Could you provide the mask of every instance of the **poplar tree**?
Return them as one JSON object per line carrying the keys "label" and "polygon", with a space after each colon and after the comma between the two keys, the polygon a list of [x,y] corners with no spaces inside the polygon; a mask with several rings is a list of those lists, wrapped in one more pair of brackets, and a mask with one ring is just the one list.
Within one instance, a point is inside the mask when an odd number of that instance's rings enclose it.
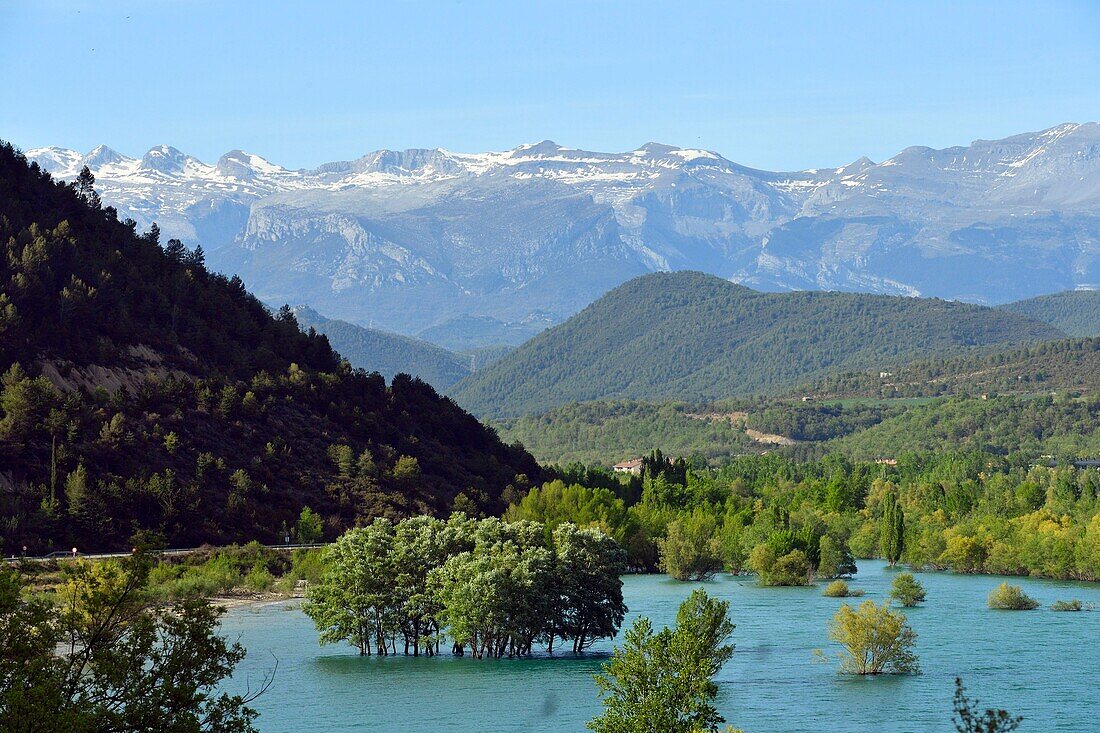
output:
{"label": "poplar tree", "polygon": [[880,547],[883,557],[889,561],[890,565],[896,564],[901,557],[904,550],[904,513],[897,499],[896,491],[888,491],[885,496],[880,532]]}

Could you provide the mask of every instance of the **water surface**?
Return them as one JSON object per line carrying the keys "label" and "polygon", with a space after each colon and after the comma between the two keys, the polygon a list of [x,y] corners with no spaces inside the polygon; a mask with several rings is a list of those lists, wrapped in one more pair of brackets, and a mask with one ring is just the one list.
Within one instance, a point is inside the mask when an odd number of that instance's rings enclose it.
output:
{"label": "water surface", "polygon": [[[986,609],[985,596],[1002,578],[928,573],[917,575],[929,593],[926,605],[905,611],[916,633],[922,676],[857,678],[836,674],[836,647],[826,639],[826,622],[844,600],[822,597],[823,584],[810,588],[762,588],[753,579],[724,576],[703,585],[711,594],[730,601],[736,653],[717,678],[721,691],[717,706],[728,722],[751,733],[899,731],[949,733],[954,678],[961,675],[971,696],[1026,717],[1021,731],[1100,731],[1100,664],[1100,612],[1058,613],[1046,609],[1054,600],[1074,598],[1100,605],[1100,585],[1013,578],[1044,605],[1032,612],[997,612]],[[232,690],[255,687],[279,660],[273,687],[253,705],[262,713],[257,725],[263,733],[348,732],[354,731],[487,733],[511,731],[580,733],[600,709],[592,676],[613,646],[608,641],[580,659],[567,654],[518,660],[475,660],[468,658],[363,658],[347,646],[319,646],[311,621],[291,603],[232,609],[223,623],[224,633],[240,639],[250,652],[233,679]],[[641,614],[659,624],[672,624],[677,606],[699,584],[681,583],[657,575],[625,577],[624,595],[630,610],[626,623]],[[851,584],[876,601],[885,600],[894,572],[878,562],[865,561]],[[815,648],[829,654],[828,664],[815,660]]]}

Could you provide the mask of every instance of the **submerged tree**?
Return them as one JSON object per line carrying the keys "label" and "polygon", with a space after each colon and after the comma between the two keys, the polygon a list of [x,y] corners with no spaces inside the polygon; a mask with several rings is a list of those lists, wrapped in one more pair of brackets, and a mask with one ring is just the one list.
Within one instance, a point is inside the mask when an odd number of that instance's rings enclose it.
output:
{"label": "submerged tree", "polygon": [[901,573],[895,577],[891,585],[890,596],[906,607],[912,607],[924,601],[926,597],[926,591],[920,582],[916,580],[911,573]]}
{"label": "submerged tree", "polygon": [[319,582],[312,585],[304,608],[320,632],[321,644],[346,641],[364,654],[395,654],[399,638],[406,654],[437,654],[445,636],[451,637],[453,654],[489,658],[530,654],[535,644],[544,642],[551,653],[556,642],[571,640],[574,653],[582,652],[597,639],[615,636],[625,613],[621,576],[625,569],[625,554],[616,542],[599,531],[562,524],[549,536],[542,524],[526,521],[506,522],[493,518],[476,521],[457,513],[447,521],[418,516],[394,524],[384,519],[346,533],[325,551],[326,570]]}
{"label": "submerged tree", "polygon": [[666,537],[658,542],[661,567],[666,573],[679,580],[707,580],[721,570],[723,565],[718,539],[718,524],[715,517],[701,509],[673,521],[668,525]]}
{"label": "submerged tree", "polygon": [[718,689],[712,679],[733,654],[733,645],[726,642],[735,627],[728,617],[729,602],[710,598],[704,590],[698,588],[679,608],[674,629],[664,628],[657,633],[647,618],[639,618],[626,633],[624,646],[617,649],[596,679],[605,709],[604,713],[588,723],[588,727],[597,733],[620,733],[650,731],[665,733],[695,733],[718,730],[718,725],[724,721],[713,705]]}
{"label": "submerged tree", "polygon": [[867,599],[855,611],[846,603],[841,606],[829,625],[829,637],[844,647],[844,653],[841,657],[841,672],[860,675],[895,674],[919,674],[918,658],[912,650],[917,636],[909,626],[904,615],[890,610],[888,601],[880,606]]}

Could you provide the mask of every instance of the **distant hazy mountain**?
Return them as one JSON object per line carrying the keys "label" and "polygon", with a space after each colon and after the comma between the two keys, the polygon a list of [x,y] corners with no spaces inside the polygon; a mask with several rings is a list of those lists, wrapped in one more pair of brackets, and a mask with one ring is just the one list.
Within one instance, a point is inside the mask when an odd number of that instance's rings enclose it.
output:
{"label": "distant hazy mountain", "polygon": [[344,321],[328,319],[310,308],[302,306],[295,309],[296,320],[304,330],[311,327],[326,335],[333,348],[354,366],[370,371],[377,371],[389,380],[400,372],[419,377],[441,391],[471,373],[472,357],[458,354],[428,342],[384,331],[362,327]]}
{"label": "distant hazy mountain", "polygon": [[1002,308],[1051,324],[1070,335],[1082,337],[1100,336],[1100,290],[1083,290],[1057,293],[1005,304]]}
{"label": "distant hazy mountain", "polygon": [[621,154],[565,149],[549,141],[504,152],[466,154],[437,150],[381,151],[308,170],[290,171],[251,154],[233,150],[211,166],[166,145],[133,159],[101,146],[85,155],[57,148],[32,149],[27,155],[58,176],[72,178],[85,163],[93,168],[103,200],[144,227],[156,219],[165,235],[204,245],[212,268],[239,273],[263,301],[308,303],[329,316],[427,338],[457,348],[490,343],[514,343],[578,311],[607,290],[646,271],[696,269],[766,290],[827,289],[941,297],[993,304],[1069,289],[1100,286],[1100,124],[1088,123],[940,150],[914,146],[879,164],[864,158],[844,167],[780,173],[748,169],[711,152],[651,144]]}
{"label": "distant hazy mountain", "polygon": [[762,293],[700,272],[648,274],[618,287],[564,323],[549,329],[493,364],[460,382],[450,391],[459,403],[479,414],[506,416],[537,412],[570,402],[609,398],[711,400],[746,394],[778,392],[834,372],[878,368],[888,371],[913,358],[935,354],[959,354],[976,347],[1064,338],[1064,333],[1047,324],[999,309],[942,300],[831,292]]}

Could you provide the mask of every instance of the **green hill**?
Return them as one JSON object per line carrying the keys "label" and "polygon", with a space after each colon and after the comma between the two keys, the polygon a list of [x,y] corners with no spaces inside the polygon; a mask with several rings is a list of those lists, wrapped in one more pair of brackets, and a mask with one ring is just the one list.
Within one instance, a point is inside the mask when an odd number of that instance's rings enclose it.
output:
{"label": "green hill", "polygon": [[1029,346],[1005,348],[988,352],[955,357],[917,360],[886,374],[878,370],[839,373],[799,388],[791,394],[812,395],[818,399],[865,397],[877,398],[928,397],[990,393],[1020,394],[1024,395],[1055,391],[1087,392],[1100,390],[1100,337],[1046,342]]}
{"label": "green hill", "polygon": [[1002,344],[1017,344],[1065,337],[1057,328],[1014,313],[949,301],[833,292],[762,293],[698,272],[648,274],[618,287],[564,323],[542,333],[497,362],[463,380],[450,391],[459,402],[479,415],[511,416],[538,412],[570,402],[612,398],[702,401],[759,393],[778,393],[815,378],[846,370],[874,368],[889,371],[914,358]]}
{"label": "green hill", "polygon": [[1069,335],[1080,337],[1093,337],[1100,336],[1100,290],[1066,291],[1001,305],[1001,309],[1027,316],[1052,325]]}
{"label": "green hill", "polygon": [[471,373],[472,359],[424,341],[376,329],[362,327],[345,321],[329,319],[304,305],[294,309],[298,323],[305,328],[312,327],[327,336],[333,347],[355,367],[378,372],[389,380],[397,374],[403,373],[418,377],[442,391]]}
{"label": "green hill", "polygon": [[138,236],[133,222],[119,222],[113,209],[102,209],[93,190],[54,182],[9,145],[0,145],[0,338],[0,543],[5,553],[27,544],[32,552],[76,545],[84,550],[127,547],[136,530],[160,531],[173,546],[250,540],[275,541],[306,505],[323,515],[329,535],[375,515],[448,511],[460,491],[487,512],[501,509],[500,495],[508,485],[539,479],[540,468],[526,451],[504,445],[494,433],[421,381],[401,376],[388,385],[382,377],[344,366],[323,335],[301,332],[289,308],[273,317],[236,279],[207,271],[201,251],[188,252],[177,242],[160,243],[156,230]]}

